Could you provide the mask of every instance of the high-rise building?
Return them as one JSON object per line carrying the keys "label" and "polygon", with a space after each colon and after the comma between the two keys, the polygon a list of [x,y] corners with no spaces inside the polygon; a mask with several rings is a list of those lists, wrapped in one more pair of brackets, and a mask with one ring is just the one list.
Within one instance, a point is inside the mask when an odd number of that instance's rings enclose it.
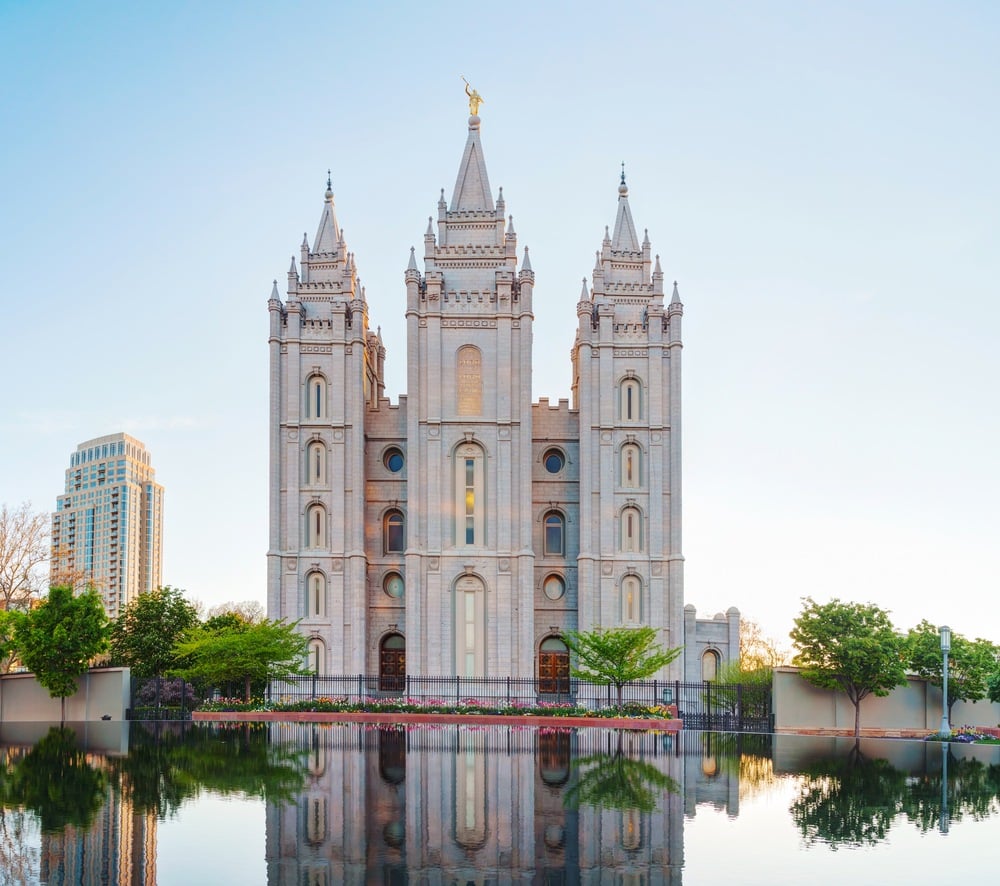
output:
{"label": "high-rise building", "polygon": [[597,262],[568,321],[577,326],[570,364],[572,400],[531,402],[534,275],[526,247],[520,255],[502,189],[494,198],[487,173],[478,114],[470,103],[468,134],[450,204],[442,194],[418,255],[412,250],[405,272],[408,393],[393,404],[384,395],[385,347],[369,324],[369,305],[338,220],[329,180],[316,236],[292,261],[284,300],[275,283],[270,300],[270,512],[268,615],[293,619],[310,639],[310,663],[318,673],[378,673],[386,688],[405,674],[536,677],[555,687],[567,676],[569,655],[560,635],[568,629],[650,625],[662,644],[686,650],[662,677],[700,679],[738,652],[738,610],[703,621],[684,602],[681,539],[681,300],[676,286],[664,292],[664,274],[647,235],[637,236],[624,173],[617,185],[615,221],[598,242]]}
{"label": "high-rise building", "polygon": [[139,594],[160,587],[162,579],[162,541],[163,487],[156,483],[149,453],[142,442],[124,433],[118,433],[82,442],[72,455],[65,476],[65,492],[57,498],[57,507],[52,517],[50,581],[68,581],[77,586],[93,586],[100,594],[109,618],[116,618],[125,605]]}

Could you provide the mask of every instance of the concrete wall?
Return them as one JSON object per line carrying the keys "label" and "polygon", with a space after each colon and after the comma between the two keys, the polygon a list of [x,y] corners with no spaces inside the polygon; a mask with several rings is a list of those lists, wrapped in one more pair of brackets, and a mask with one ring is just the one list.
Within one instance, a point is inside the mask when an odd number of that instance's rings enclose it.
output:
{"label": "concrete wall", "polygon": [[[845,693],[819,689],[801,678],[796,668],[778,668],[774,670],[773,705],[776,729],[854,729],[854,707]],[[869,696],[861,702],[861,728],[938,730],[941,722],[941,690],[919,678],[909,677],[906,685],[898,688],[884,698]],[[956,702],[953,707],[950,720],[951,726],[997,726],[1000,721],[1000,704],[981,701],[976,703]]]}
{"label": "concrete wall", "polygon": [[[109,668],[90,671],[78,678],[78,692],[66,698],[65,720],[74,722],[99,721],[105,715],[110,715],[112,721],[123,721],[129,704],[130,684],[130,670],[126,668]],[[0,722],[60,722],[61,699],[51,697],[30,672],[0,676]]]}

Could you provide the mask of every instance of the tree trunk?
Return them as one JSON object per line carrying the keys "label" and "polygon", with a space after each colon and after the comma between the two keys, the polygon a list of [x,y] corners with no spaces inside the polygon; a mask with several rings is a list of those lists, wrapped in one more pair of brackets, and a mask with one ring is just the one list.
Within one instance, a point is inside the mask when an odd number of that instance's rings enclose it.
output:
{"label": "tree trunk", "polygon": [[61,713],[60,726],[63,726],[65,722],[65,696],[60,696],[61,706]]}
{"label": "tree trunk", "polygon": [[855,719],[854,736],[856,741],[858,741],[860,737],[860,699],[854,702],[855,710]]}
{"label": "tree trunk", "polygon": [[245,700],[248,704],[251,699],[251,677],[247,676],[245,679]]}

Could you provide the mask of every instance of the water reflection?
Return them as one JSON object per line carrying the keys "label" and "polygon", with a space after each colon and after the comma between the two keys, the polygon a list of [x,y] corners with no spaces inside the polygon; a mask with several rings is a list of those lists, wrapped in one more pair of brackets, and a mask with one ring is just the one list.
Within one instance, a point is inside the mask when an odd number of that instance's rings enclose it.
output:
{"label": "water reflection", "polygon": [[[184,816],[203,793],[265,803],[266,837],[260,878],[275,886],[373,882],[462,884],[518,881],[554,884],[604,880],[623,883],[681,883],[684,860],[684,826],[705,806],[735,820],[760,797],[781,789],[788,823],[804,847],[869,847],[883,842],[894,829],[908,824],[918,833],[947,830],[1000,813],[1000,748],[935,744],[689,732],[671,736],[592,729],[581,731],[453,727],[406,730],[339,725],[293,724],[211,726],[167,723],[124,726],[39,729],[32,733],[0,732],[0,868],[14,883],[156,883],[158,822]],[[217,840],[234,838],[220,830],[186,849],[195,856],[208,854]]]}
{"label": "water reflection", "polygon": [[1000,813],[1000,761],[995,747],[909,742],[879,743],[877,757],[861,743],[840,739],[820,739],[813,743],[812,752],[824,756],[806,763],[790,813],[807,845],[817,842],[856,847],[876,844],[886,839],[892,827],[902,821],[910,822],[923,834],[935,828],[945,835],[953,824],[967,817],[977,821]]}

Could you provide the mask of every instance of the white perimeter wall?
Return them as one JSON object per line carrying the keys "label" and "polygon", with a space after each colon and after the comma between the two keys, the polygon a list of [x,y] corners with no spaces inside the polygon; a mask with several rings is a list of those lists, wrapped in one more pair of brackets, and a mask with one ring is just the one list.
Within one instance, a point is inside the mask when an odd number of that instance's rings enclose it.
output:
{"label": "white perimeter wall", "polygon": [[[87,672],[77,680],[78,692],[66,698],[65,720],[76,722],[101,720],[104,715],[110,715],[111,721],[123,721],[129,701],[130,673],[129,668],[106,668]],[[59,722],[61,710],[60,698],[52,698],[30,672],[0,676],[0,722]]]}
{"label": "white perimeter wall", "polygon": [[[821,728],[854,729],[854,707],[845,693],[817,688],[803,679],[796,668],[778,668],[774,670],[773,691],[773,707],[776,729],[810,729]],[[898,688],[885,697],[868,696],[861,703],[860,722],[861,728],[916,729],[937,730],[941,724],[942,696],[940,688],[931,685],[921,678],[909,677],[906,685]],[[953,705],[950,726],[980,726],[997,727],[1000,723],[1000,704],[981,701],[975,703],[957,702]]]}

